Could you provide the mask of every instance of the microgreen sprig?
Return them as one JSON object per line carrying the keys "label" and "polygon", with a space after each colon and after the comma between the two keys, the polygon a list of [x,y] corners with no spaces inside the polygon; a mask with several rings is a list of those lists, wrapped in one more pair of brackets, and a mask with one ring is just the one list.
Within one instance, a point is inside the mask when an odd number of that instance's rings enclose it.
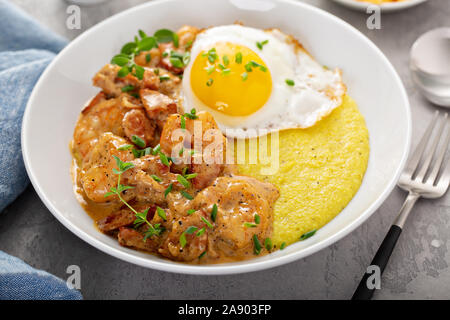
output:
{"label": "microgreen sprig", "polygon": [[131,186],[122,185],[121,180],[122,174],[128,170],[134,168],[134,164],[129,162],[123,162],[118,156],[112,155],[115,160],[118,168],[113,168],[113,172],[118,175],[117,187],[113,187],[103,196],[108,197],[116,194],[120,201],[126,205],[135,215],[136,218],[134,222],[134,226],[139,226],[145,223],[148,225],[148,228],[144,235],[144,241],[148,238],[154,235],[160,235],[164,229],[158,224],[152,225],[147,219],[147,215],[149,210],[148,208],[142,212],[137,212],[127,201],[122,198],[122,192],[127,190],[135,188]]}
{"label": "microgreen sprig", "polygon": [[[140,30],[138,31],[139,37],[137,35],[133,42],[126,43],[122,48],[119,54],[115,55],[111,60],[111,63],[120,66],[121,68],[118,72],[117,77],[122,78],[130,74],[130,73],[140,80],[142,81],[145,69],[134,62],[134,58],[142,52],[147,51],[158,47],[158,43],[162,43],[173,42],[175,47],[178,48],[179,40],[178,35],[173,31],[166,29],[160,29],[155,32],[153,36],[148,36],[144,31]],[[147,64],[151,59],[151,55],[147,54],[146,59]]]}
{"label": "microgreen sprig", "polygon": [[131,73],[133,75],[140,80],[143,80],[144,68],[141,66],[137,65],[134,61],[135,56],[139,55],[143,51],[148,51],[152,49],[157,47],[157,39],[154,37],[150,37],[145,34],[142,30],[139,30],[139,37],[135,37],[135,41],[126,43],[122,48],[120,53],[116,55],[111,59],[111,63],[120,66],[121,68],[118,72],[117,77],[122,78]]}

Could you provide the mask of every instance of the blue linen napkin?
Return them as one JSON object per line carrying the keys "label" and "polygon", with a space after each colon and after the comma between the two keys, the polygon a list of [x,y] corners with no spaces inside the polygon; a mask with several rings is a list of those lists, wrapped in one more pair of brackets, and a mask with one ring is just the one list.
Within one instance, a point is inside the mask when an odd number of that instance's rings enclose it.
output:
{"label": "blue linen napkin", "polygon": [[64,281],[44,271],[34,269],[19,259],[6,254],[0,250],[0,300],[78,300],[82,298],[81,294],[76,289],[69,289]]}
{"label": "blue linen napkin", "polygon": [[[29,96],[35,84],[43,71],[56,54],[67,44],[67,40],[55,34],[35,21],[22,11],[4,0],[0,0],[0,164],[0,212],[24,191],[29,182],[24,166],[21,151],[20,137],[22,117]],[[69,289],[64,281],[43,271],[33,269],[20,260],[0,251],[0,299],[81,299],[81,295],[78,291]]]}

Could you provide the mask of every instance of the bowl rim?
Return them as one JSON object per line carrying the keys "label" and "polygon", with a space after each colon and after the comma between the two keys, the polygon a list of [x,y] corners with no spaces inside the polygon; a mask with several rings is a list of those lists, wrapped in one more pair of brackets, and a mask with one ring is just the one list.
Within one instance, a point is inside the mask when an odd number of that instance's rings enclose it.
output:
{"label": "bowl rim", "polygon": [[353,9],[362,11],[366,11],[369,6],[379,6],[383,12],[392,12],[410,8],[425,2],[429,0],[406,0],[398,2],[392,2],[377,4],[363,1],[353,0],[331,0],[340,4]]}
{"label": "bowl rim", "polygon": [[412,125],[410,103],[403,83],[392,64],[378,47],[362,33],[348,23],[326,11],[308,4],[293,0],[271,0],[276,2],[287,3],[316,13],[330,19],[355,33],[367,45],[378,54],[388,68],[392,76],[400,88],[402,97],[406,110],[406,139],[401,160],[394,175],[376,200],[361,213],[359,217],[331,236],[299,251],[294,252],[269,260],[257,261],[242,265],[230,263],[200,266],[180,263],[167,262],[163,260],[151,260],[119,250],[98,239],[91,236],[75,225],[67,218],[61,215],[42,190],[40,184],[35,175],[30,160],[27,140],[30,118],[30,110],[42,85],[53,67],[65,53],[103,25],[148,6],[149,7],[159,5],[166,2],[175,2],[180,0],[155,0],[128,9],[108,18],[87,30],[67,45],[54,59],[47,67],[39,79],[33,90],[27,103],[22,122],[21,143],[23,157],[27,173],[33,186],[41,200],[55,217],[68,229],[81,239],[98,249],[114,257],[140,266],[173,273],[205,275],[222,275],[252,272],[271,268],[289,263],[303,258],[319,251],[338,241],[349,234],[364,222],[376,211],[389,195],[394,188],[408,157],[411,141]]}

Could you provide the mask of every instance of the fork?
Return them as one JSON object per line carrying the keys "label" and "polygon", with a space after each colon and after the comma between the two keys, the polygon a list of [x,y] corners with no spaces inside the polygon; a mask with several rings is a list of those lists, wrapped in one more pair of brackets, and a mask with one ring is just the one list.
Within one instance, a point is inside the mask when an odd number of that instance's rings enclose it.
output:
{"label": "fork", "polygon": [[[444,162],[450,138],[450,129],[448,125],[448,114],[440,115],[439,111],[436,111],[429,125],[401,175],[397,185],[409,193],[396,219],[383,241],[371,263],[371,266],[379,267],[379,277],[383,273],[411,210],[418,199],[422,197],[431,199],[438,198],[444,195],[449,186],[450,180],[450,166],[447,166]],[[376,287],[373,282],[369,287],[369,278],[371,278],[372,272],[376,268],[371,268],[370,273],[368,268],[352,297],[352,300],[366,300],[371,299]],[[434,138],[432,140],[432,134],[436,127],[439,121],[440,123]],[[428,144],[430,149],[428,153],[424,156]],[[439,143],[444,135],[444,142]],[[433,165],[431,165],[433,158],[435,159]]]}

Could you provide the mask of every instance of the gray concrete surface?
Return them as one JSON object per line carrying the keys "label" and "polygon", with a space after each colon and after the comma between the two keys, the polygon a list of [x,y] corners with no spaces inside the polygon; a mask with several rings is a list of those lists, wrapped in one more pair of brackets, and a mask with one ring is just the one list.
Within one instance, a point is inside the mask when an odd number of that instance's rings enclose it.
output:
{"label": "gray concrete surface", "polygon": [[[0,215],[0,249],[23,259],[35,267],[46,270],[64,278],[67,265],[80,264],[82,271],[82,292],[85,298],[112,299],[277,299],[345,299],[350,298],[363,272],[373,256],[400,207],[405,195],[402,191],[396,189],[376,213],[354,232],[335,244],[313,255],[299,261],[273,269],[248,274],[227,276],[190,276],[167,273],[142,268],[113,258],[88,245],[66,229],[51,215],[31,187]],[[383,277],[381,290],[375,293],[375,299],[450,299],[450,257],[448,250],[450,243],[450,194],[436,201],[420,200],[409,220]],[[355,26],[377,44],[392,62],[403,80],[411,100],[414,126],[413,144],[417,143],[435,107],[424,100],[412,84],[407,65],[407,57],[410,46],[419,35],[435,27],[450,26],[450,2],[446,0],[431,0],[421,6],[397,13],[382,15],[382,30],[370,30],[366,28],[366,15],[343,8],[327,0],[308,0],[307,2],[318,6],[340,17]],[[82,9],[82,31],[67,30],[65,24],[67,3],[61,0],[11,0],[55,31],[71,39],[87,28],[112,15],[131,6],[144,2],[140,0],[114,0],[102,5]]]}

